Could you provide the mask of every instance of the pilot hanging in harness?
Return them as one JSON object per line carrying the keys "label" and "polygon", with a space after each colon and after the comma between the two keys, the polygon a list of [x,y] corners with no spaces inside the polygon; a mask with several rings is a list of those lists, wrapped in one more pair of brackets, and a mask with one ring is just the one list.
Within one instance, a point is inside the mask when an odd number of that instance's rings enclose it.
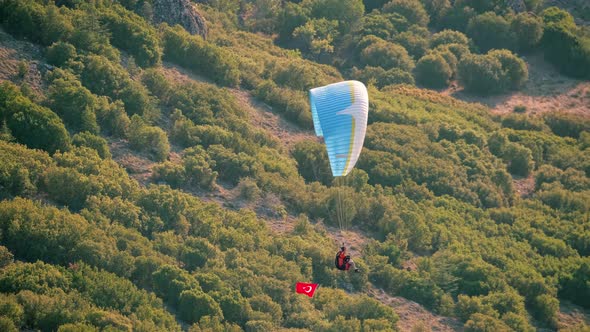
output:
{"label": "pilot hanging in harness", "polygon": [[353,261],[351,260],[350,255],[346,255],[346,247],[342,246],[340,251],[336,254],[335,260],[335,264],[338,269],[341,270],[347,271],[352,268],[356,273],[360,272]]}

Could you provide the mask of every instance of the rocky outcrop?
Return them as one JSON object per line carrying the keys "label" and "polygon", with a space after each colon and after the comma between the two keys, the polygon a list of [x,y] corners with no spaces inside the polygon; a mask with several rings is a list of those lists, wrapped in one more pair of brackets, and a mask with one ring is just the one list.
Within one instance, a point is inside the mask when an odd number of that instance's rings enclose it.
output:
{"label": "rocky outcrop", "polygon": [[506,0],[506,2],[507,6],[513,10],[514,12],[519,13],[526,11],[527,11],[527,9],[526,4],[524,0]]}
{"label": "rocky outcrop", "polygon": [[201,35],[205,39],[207,36],[207,26],[204,19],[193,6],[189,0],[153,0],[153,17],[154,23],[160,23],[165,22],[173,26],[177,24],[181,25],[188,33]]}

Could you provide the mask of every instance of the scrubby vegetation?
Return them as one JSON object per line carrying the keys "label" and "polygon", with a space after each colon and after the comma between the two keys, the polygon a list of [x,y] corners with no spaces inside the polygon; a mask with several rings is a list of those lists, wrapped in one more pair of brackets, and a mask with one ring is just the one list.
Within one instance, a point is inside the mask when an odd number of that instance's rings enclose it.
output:
{"label": "scrubby vegetation", "polygon": [[[588,78],[588,35],[566,11],[526,2],[539,15],[513,14],[503,1],[459,1],[401,0],[208,1],[195,5],[210,24],[207,40],[178,26],[152,25],[149,1],[4,1],[0,2],[1,25],[10,35],[40,45],[42,61],[51,65],[42,78],[41,96],[33,98],[19,81],[29,69],[0,88],[0,330],[30,329],[68,331],[123,330],[258,331],[262,330],[367,331],[397,330],[395,310],[362,293],[371,285],[412,300],[437,313],[459,319],[468,331],[534,330],[533,325],[557,329],[560,302],[566,300],[590,309],[590,153],[589,119],[557,112],[535,117],[525,114],[491,116],[485,108],[415,87],[443,88],[458,80],[470,93],[491,94],[518,89],[527,81],[528,68],[519,55],[538,51],[567,75]],[[332,178],[323,144],[306,138],[289,147],[270,131],[254,126],[248,108],[234,96],[236,88],[270,105],[275,113],[306,131],[313,127],[306,92],[309,88],[349,78],[367,82],[371,101],[365,145],[355,170],[341,182]],[[355,260],[364,273],[343,274],[333,268],[334,244],[325,227],[353,227],[373,237]],[[234,210],[204,201],[198,194],[218,191],[218,185],[239,191],[239,198],[266,211],[266,216],[296,224],[292,232],[276,233],[252,209]],[[147,185],[142,185],[114,160],[110,148],[115,139],[154,164]],[[292,292],[296,281],[312,281],[323,285],[312,300]],[[179,82],[166,73],[172,64],[203,78],[201,82]],[[519,196],[512,180],[526,178],[535,182],[527,196]],[[401,266],[411,258],[417,268],[406,270]]]}

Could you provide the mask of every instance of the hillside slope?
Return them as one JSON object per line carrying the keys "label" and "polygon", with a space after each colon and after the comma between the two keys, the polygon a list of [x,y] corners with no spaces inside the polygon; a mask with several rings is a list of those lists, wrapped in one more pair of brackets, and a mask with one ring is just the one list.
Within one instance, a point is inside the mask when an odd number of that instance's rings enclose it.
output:
{"label": "hillside slope", "polygon": [[[149,2],[119,5],[97,3],[57,7],[44,1],[0,2],[1,23],[10,34],[0,31],[0,293],[0,330],[37,329],[41,330],[252,331],[358,331],[425,330],[516,331],[582,329],[588,318],[590,231],[590,122],[584,108],[585,96],[572,97],[580,111],[534,114],[507,114],[407,84],[416,53],[399,63],[374,61],[382,54],[414,52],[412,38],[420,35],[430,48],[446,34],[430,34],[426,28],[430,13],[394,0],[373,14],[365,14],[357,0],[331,2],[309,1],[276,5],[293,22],[292,42],[310,42],[293,51],[286,36],[247,32],[272,28],[271,13],[262,11],[258,2],[242,8],[196,5],[208,21],[208,40],[189,34],[181,28],[150,25]],[[313,134],[306,92],[311,87],[350,78],[366,79],[372,104],[363,152],[353,172],[342,181],[332,178],[324,145]],[[346,244],[363,273],[342,273],[333,268],[333,254],[342,243]],[[509,52],[476,53],[475,48],[465,62],[503,65],[498,58],[521,68],[519,59]],[[310,281],[322,285],[313,299],[292,292],[296,281]],[[357,19],[367,40],[346,39],[358,32],[333,23]],[[450,49],[432,55],[432,61],[443,66],[455,58]],[[329,16],[340,11],[325,11],[327,5],[351,4],[349,16]],[[567,24],[568,17],[556,10],[543,16]],[[480,14],[481,22],[514,18]],[[447,36],[468,44],[468,37],[452,32]],[[384,32],[373,28],[395,24]],[[562,103],[559,95],[548,102]]]}

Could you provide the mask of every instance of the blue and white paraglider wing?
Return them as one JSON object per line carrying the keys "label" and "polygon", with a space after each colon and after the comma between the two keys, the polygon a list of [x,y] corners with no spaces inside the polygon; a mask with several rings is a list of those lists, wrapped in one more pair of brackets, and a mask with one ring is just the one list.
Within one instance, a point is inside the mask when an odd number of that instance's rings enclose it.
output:
{"label": "blue and white paraglider wing", "polygon": [[367,124],[369,100],[367,90],[363,83],[356,81],[346,81],[316,88],[310,90],[310,101],[315,131],[317,136],[323,136],[326,146],[333,176],[345,176],[352,170],[357,161],[363,146]]}

